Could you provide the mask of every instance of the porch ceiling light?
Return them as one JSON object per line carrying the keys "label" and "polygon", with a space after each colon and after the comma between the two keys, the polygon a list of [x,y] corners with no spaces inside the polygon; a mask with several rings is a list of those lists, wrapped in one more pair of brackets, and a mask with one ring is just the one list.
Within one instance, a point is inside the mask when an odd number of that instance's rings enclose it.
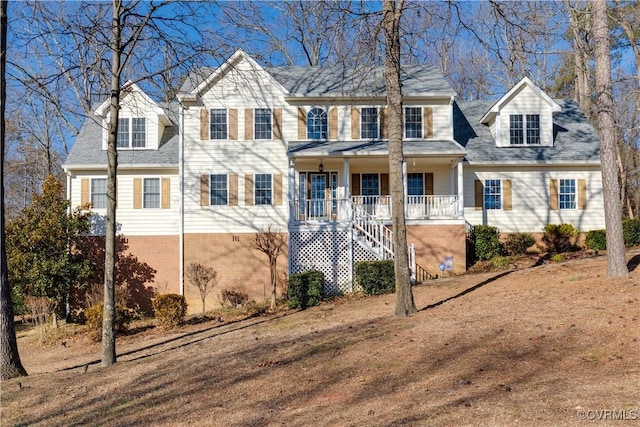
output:
{"label": "porch ceiling light", "polygon": [[322,159],[318,167],[319,172],[323,172],[324,170],[324,164],[323,166]]}

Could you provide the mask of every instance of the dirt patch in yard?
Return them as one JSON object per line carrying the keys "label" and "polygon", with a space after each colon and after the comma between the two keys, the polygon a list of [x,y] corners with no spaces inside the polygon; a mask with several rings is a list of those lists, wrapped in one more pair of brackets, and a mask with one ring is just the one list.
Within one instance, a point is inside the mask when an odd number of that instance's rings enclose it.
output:
{"label": "dirt patch in yard", "polygon": [[419,313],[407,319],[393,318],[394,295],[334,301],[300,312],[293,311],[235,322],[206,322],[165,333],[155,329],[118,339],[119,363],[106,369],[96,364],[101,348],[79,336],[63,346],[27,347],[27,338],[20,338],[21,356],[31,376],[2,382],[2,425],[209,425],[224,426],[319,425],[324,426],[435,425],[624,425],[611,418],[640,419],[640,266],[640,250],[627,255],[632,272],[627,279],[607,279],[605,258],[601,256],[528,268],[440,279],[413,288]]}

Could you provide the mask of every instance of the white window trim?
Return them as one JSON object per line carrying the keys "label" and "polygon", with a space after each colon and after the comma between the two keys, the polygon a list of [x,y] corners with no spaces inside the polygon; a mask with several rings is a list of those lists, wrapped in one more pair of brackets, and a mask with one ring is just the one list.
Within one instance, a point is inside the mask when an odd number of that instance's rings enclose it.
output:
{"label": "white window trim", "polygon": [[[209,176],[209,206],[212,207],[218,207],[229,206],[229,174],[227,173],[210,173]],[[213,204],[212,201],[212,176],[215,176],[213,175],[218,175],[223,176],[223,174],[226,178],[226,197],[227,201],[226,204]]]}
{"label": "white window trim", "polygon": [[[306,140],[310,140],[327,141],[329,138],[330,123],[330,119],[329,108],[324,106],[311,106],[307,111],[305,117]],[[319,109],[324,111],[326,118],[326,136],[323,138],[309,138],[309,113],[315,109]]]}
{"label": "white window trim", "polygon": [[[423,120],[424,112],[422,106],[408,105],[403,105],[403,140],[420,140],[424,139],[424,125]],[[407,137],[406,130],[407,132],[406,125],[406,108],[418,108],[420,111],[419,118],[420,116],[420,129],[421,137]]]}
{"label": "white window trim", "polygon": [[90,178],[89,200],[91,202],[93,210],[97,210],[102,211],[107,209],[107,205],[103,208],[99,208],[95,207],[93,197],[94,193],[93,188],[94,190],[94,181],[97,180],[104,180],[105,182],[105,199],[108,192],[107,185],[108,185],[107,178],[104,178],[97,177],[93,178]]}
{"label": "white window trim", "polygon": [[[128,146],[118,146],[117,135],[116,136],[116,142],[117,150],[145,150],[149,149],[149,128],[148,123],[149,121],[146,116],[128,116],[124,117],[120,116],[119,115],[118,120],[128,120]],[[133,119],[144,119],[145,123],[145,136],[144,141],[145,143],[143,147],[133,147]],[[108,129],[107,131],[107,138],[108,136]],[[118,133],[121,131],[118,129]]]}
{"label": "white window trim", "polygon": [[[158,210],[162,209],[162,176],[146,176],[142,178],[141,198],[142,196],[141,205],[141,209],[152,210]],[[158,203],[158,207],[145,207],[145,182],[149,179],[154,179],[158,180],[158,196],[159,194]]]}
{"label": "white window trim", "polygon": [[[274,173],[265,173],[257,172],[253,174],[253,205],[258,207],[263,206],[274,206],[274,199],[275,195],[274,188]],[[270,203],[266,204],[257,204],[257,195],[256,193],[258,189],[256,184],[257,180],[256,175],[270,175]]]}
{"label": "white window trim", "polygon": [[[274,119],[273,116],[273,109],[269,107],[264,107],[266,108],[255,108],[253,112],[254,115],[253,120],[253,125],[254,129],[253,130],[254,140],[270,140],[274,139],[273,136]],[[267,110],[269,111],[270,123],[270,134],[269,138],[257,138],[256,135],[257,134],[256,130],[257,122],[256,118],[257,110]]]}
{"label": "white window trim", "polygon": [[[557,183],[558,211],[577,211],[579,203],[578,202],[578,179],[574,178],[558,178]],[[573,194],[574,198],[573,205],[574,203],[574,207],[570,208],[563,208],[561,205],[561,196],[564,194],[570,195]],[[574,193],[562,193],[561,190],[562,186],[560,181],[573,181]]]}
{"label": "white window trim", "polygon": [[[547,146],[543,143],[542,122],[542,115],[538,112],[529,113],[523,112],[518,113],[509,113],[509,125],[507,137],[507,146],[513,147],[526,146],[534,146],[532,147]],[[511,138],[511,116],[521,116],[523,125],[522,129],[523,135],[523,144],[512,143]],[[528,124],[527,115],[532,116],[538,116],[538,131],[539,135],[538,137],[539,143],[529,143],[527,135],[527,122]]]}
{"label": "white window trim", "polygon": [[[222,141],[229,140],[229,109],[225,108],[209,108],[208,111],[208,122],[209,136],[209,140],[216,141]],[[211,114],[213,110],[225,111],[226,129],[226,134],[225,138],[212,138],[211,119]]]}
{"label": "white window trim", "polygon": [[[365,140],[377,140],[381,139],[381,129],[380,124],[381,108],[378,106],[370,105],[361,106],[360,113],[360,139]],[[362,114],[363,109],[371,109],[371,108],[376,110],[376,116],[377,138],[365,138],[362,136],[363,132],[362,133],[363,127],[363,112]]]}
{"label": "white window trim", "polygon": [[[504,186],[503,179],[492,178],[488,178],[483,180],[483,210],[488,211],[500,211],[504,210]],[[500,184],[500,194],[499,192],[500,200],[500,209],[492,208],[488,208],[486,202],[486,195],[487,181],[498,181]]]}

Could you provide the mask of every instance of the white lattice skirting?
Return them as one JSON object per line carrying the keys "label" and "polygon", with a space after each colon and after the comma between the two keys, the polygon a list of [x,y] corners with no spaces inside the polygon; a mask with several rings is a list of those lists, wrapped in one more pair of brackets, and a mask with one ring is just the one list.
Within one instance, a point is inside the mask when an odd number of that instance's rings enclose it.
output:
{"label": "white lattice skirting", "polygon": [[314,231],[298,231],[289,233],[289,265],[290,273],[298,273],[313,270],[323,271],[325,277],[324,290],[326,295],[338,295],[353,292],[353,266],[355,262],[366,260],[373,260],[378,258],[358,244],[354,244],[351,230],[316,230]]}

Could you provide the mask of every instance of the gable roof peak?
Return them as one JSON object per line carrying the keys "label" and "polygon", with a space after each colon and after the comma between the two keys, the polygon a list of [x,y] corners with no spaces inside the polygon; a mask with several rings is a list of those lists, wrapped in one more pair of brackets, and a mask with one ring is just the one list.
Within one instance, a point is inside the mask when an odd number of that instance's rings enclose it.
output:
{"label": "gable roof peak", "polygon": [[507,103],[525,87],[531,88],[537,96],[549,105],[553,114],[561,112],[561,106],[556,102],[533,82],[529,77],[525,76],[519,82],[497,101],[481,119],[481,123],[488,123],[493,120],[503,106],[503,105]]}

